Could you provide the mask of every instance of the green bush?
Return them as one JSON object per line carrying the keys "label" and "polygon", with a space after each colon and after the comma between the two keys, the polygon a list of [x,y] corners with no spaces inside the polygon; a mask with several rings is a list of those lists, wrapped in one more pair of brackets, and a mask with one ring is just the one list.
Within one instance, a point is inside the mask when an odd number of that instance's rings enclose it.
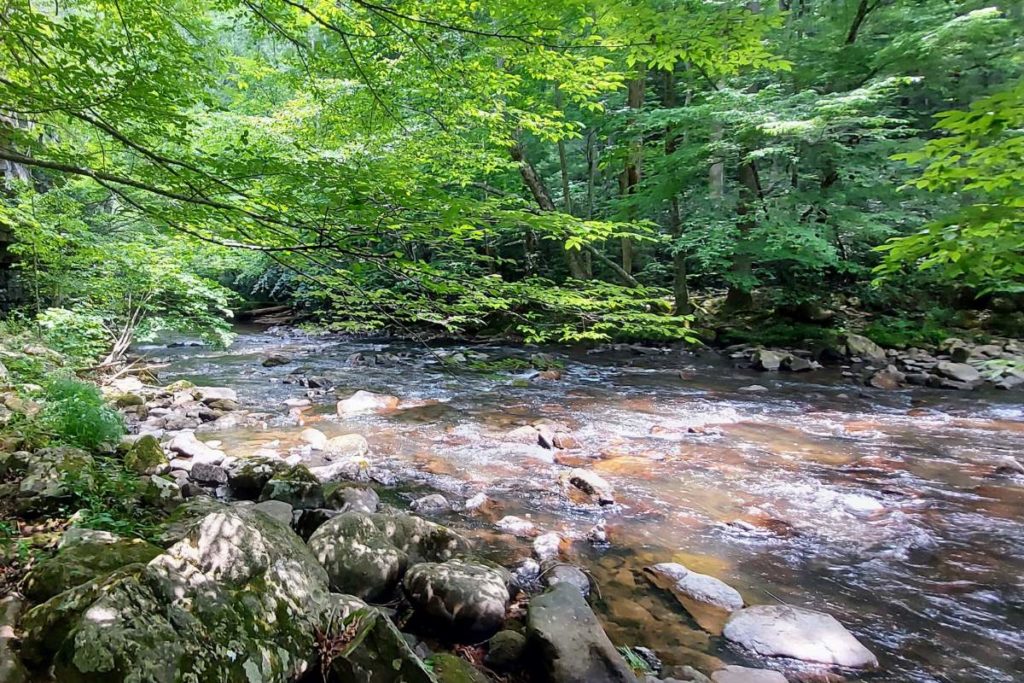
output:
{"label": "green bush", "polygon": [[99,316],[91,314],[82,313],[60,308],[48,308],[37,317],[42,339],[50,347],[68,356],[78,364],[92,365],[108,350],[110,345],[109,336]]}
{"label": "green bush", "polygon": [[93,529],[108,531],[124,536],[151,539],[155,534],[159,521],[157,511],[141,502],[145,482],[115,457],[96,457],[86,469],[64,473],[63,483],[72,500],[66,511],[75,513],[77,525]]}
{"label": "green bush", "polygon": [[718,341],[723,344],[741,343],[748,344],[759,344],[770,347],[801,346],[813,346],[832,345],[837,342],[839,332],[835,329],[808,323],[795,323],[776,322],[763,325],[754,329],[746,329],[732,328],[719,332]]}
{"label": "green bush", "polygon": [[44,407],[39,416],[39,423],[59,441],[93,451],[106,449],[116,444],[126,432],[120,414],[106,405],[97,386],[71,379],[56,379],[46,383],[44,395]]}
{"label": "green bush", "polygon": [[923,319],[913,319],[890,317],[879,318],[865,328],[864,334],[874,342],[886,348],[929,347],[936,346],[946,339],[958,334],[947,325],[948,316],[945,311],[930,311]]}

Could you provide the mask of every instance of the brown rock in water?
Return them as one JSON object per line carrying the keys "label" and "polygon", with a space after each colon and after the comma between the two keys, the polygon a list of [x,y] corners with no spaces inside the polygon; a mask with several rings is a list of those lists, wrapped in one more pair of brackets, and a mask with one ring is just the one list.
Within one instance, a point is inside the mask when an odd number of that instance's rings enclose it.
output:
{"label": "brown rock in water", "polygon": [[375,412],[382,413],[394,411],[398,407],[400,400],[397,396],[379,394],[363,390],[359,390],[349,397],[338,402],[337,407],[337,413],[341,416]]}
{"label": "brown rock in water", "polygon": [[729,616],[744,605],[743,599],[737,591],[717,578],[692,571],[679,563],[660,563],[645,569],[645,573],[650,581],[658,587],[669,591],[702,628],[715,635],[720,635]]}

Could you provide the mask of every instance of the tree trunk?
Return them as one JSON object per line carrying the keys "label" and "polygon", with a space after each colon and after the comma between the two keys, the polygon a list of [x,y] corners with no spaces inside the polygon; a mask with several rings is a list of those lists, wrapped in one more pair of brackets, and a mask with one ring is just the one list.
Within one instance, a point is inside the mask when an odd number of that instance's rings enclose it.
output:
{"label": "tree trunk", "polygon": [[[574,279],[585,280],[590,279],[591,275],[589,264],[589,252],[585,252],[579,249],[565,249],[565,256],[571,275]],[[564,140],[560,138],[557,143],[562,189],[563,212],[572,216],[573,210],[571,197],[567,157]],[[554,104],[560,111],[563,106],[563,98],[557,83],[554,88]]]}
{"label": "tree trunk", "polygon": [[[675,305],[676,314],[689,314],[692,310],[689,300],[686,263],[687,254],[674,245],[672,253],[673,271],[673,290]],[[670,236],[677,242],[682,235],[682,224],[677,193],[673,192],[669,200],[668,220]],[[674,73],[668,70],[665,74],[664,88],[662,103],[665,108],[674,108],[677,104]],[[669,156],[675,152],[678,146],[678,136],[671,126],[667,126],[665,132],[664,155]],[[689,104],[689,94],[685,103]]]}
{"label": "tree trunk", "polygon": [[736,211],[738,218],[737,227],[740,234],[736,245],[732,264],[730,269],[732,281],[726,299],[726,307],[733,310],[749,309],[753,302],[751,290],[753,259],[749,249],[749,235],[756,224],[755,214],[756,210],[755,203],[761,196],[761,188],[756,165],[752,162],[744,162],[739,166],[740,196]]}
{"label": "tree trunk", "polygon": [[[642,133],[638,133],[634,136],[620,183],[620,188],[624,196],[633,195],[636,191],[641,175],[642,147]],[[643,107],[646,70],[644,65],[638,65],[636,77],[628,83],[627,101],[629,108],[637,112]],[[627,273],[632,273],[634,257],[632,239],[625,237],[621,240],[622,258],[622,268]],[[628,121],[631,128],[636,122],[634,116]]]}

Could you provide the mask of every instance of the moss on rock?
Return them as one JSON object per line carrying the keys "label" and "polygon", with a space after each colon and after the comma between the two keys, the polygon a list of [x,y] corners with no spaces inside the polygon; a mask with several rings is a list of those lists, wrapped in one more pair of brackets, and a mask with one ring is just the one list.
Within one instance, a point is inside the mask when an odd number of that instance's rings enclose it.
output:
{"label": "moss on rock", "polygon": [[126,467],[140,474],[154,474],[167,465],[169,461],[160,444],[155,436],[148,434],[140,437],[131,447],[125,456],[124,461]]}

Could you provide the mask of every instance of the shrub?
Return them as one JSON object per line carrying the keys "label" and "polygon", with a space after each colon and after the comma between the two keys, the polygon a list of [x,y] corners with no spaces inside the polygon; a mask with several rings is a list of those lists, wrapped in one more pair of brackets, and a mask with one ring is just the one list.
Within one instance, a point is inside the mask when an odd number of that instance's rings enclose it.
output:
{"label": "shrub", "polygon": [[125,467],[121,461],[112,457],[95,457],[86,469],[66,472],[63,476],[63,484],[73,499],[67,511],[75,513],[77,526],[113,532],[119,535],[150,539],[154,536],[158,525],[158,512],[141,502],[145,484],[135,473]]}
{"label": "shrub", "polygon": [[105,404],[98,388],[93,385],[70,379],[55,379],[46,384],[44,396],[45,405],[39,417],[40,424],[52,434],[57,440],[92,451],[108,448],[116,444],[125,433],[124,426],[120,415]]}
{"label": "shrub", "polygon": [[39,314],[37,320],[43,341],[50,347],[68,356],[78,364],[93,364],[104,354],[110,345],[109,336],[99,316],[92,314],[81,313],[59,308],[50,308]]}

